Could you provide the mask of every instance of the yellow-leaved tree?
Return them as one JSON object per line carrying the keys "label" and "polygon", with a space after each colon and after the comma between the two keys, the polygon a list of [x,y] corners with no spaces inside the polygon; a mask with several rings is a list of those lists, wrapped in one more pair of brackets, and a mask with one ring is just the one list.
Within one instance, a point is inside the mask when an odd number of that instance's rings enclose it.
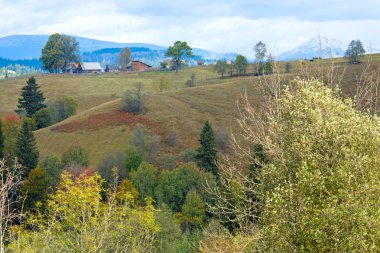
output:
{"label": "yellow-leaved tree", "polygon": [[[237,147],[239,159],[229,160],[220,166],[222,177],[220,181],[222,186],[213,191],[218,200],[216,205],[210,207],[218,216],[231,217],[228,221],[234,225],[236,235],[242,234],[252,239],[251,245],[242,245],[240,252],[279,252],[378,252],[380,246],[380,119],[376,116],[356,110],[350,99],[342,99],[338,89],[333,90],[315,79],[309,80],[296,79],[286,86],[282,87],[269,103],[264,116],[248,104],[240,122],[242,127],[244,140],[254,147],[260,145],[261,152],[265,153],[265,160],[252,151]],[[245,161],[254,165],[255,173],[252,180],[248,168],[249,164],[238,163],[238,161]]]}
{"label": "yellow-leaved tree", "polygon": [[18,238],[7,248],[11,252],[149,252],[153,251],[154,237],[159,228],[154,218],[155,209],[148,198],[144,207],[136,205],[131,193],[126,191],[123,194],[117,191],[118,187],[115,183],[107,192],[103,187],[104,180],[97,174],[87,170],[76,178],[67,172],[63,172],[60,184],[54,194],[49,196],[46,214],[30,216],[24,224],[25,228],[18,229]]}

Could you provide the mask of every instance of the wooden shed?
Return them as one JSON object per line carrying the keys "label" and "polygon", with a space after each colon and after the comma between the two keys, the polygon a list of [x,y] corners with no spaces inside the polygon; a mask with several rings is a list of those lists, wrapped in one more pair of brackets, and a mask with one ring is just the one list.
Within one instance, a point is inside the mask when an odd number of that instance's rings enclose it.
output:
{"label": "wooden shed", "polygon": [[145,71],[152,67],[153,66],[151,66],[147,64],[137,60],[138,61],[132,61],[130,66],[130,70],[133,71]]}
{"label": "wooden shed", "polygon": [[104,72],[104,71],[99,62],[81,62],[78,67],[78,73],[97,73]]}

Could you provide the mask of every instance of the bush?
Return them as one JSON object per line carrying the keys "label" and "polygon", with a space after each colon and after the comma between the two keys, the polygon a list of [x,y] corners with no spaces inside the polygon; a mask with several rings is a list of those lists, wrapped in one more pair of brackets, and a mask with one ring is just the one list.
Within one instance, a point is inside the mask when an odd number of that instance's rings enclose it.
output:
{"label": "bush", "polygon": [[143,84],[141,83],[137,83],[134,90],[126,90],[123,96],[123,110],[132,113],[138,114],[142,113],[143,105],[143,99],[142,94]]}
{"label": "bush", "polygon": [[145,128],[141,125],[137,125],[135,128],[134,133],[134,145],[136,148],[143,156],[147,161],[151,161],[153,160],[153,156],[159,149],[159,144],[160,140],[159,136],[155,135],[150,135],[147,129]]}
{"label": "bush", "polygon": [[285,65],[285,73],[290,73],[292,68],[292,64],[289,62],[288,61]]}
{"label": "bush", "polygon": [[158,82],[158,86],[157,88],[159,92],[161,92],[165,91],[169,89],[170,85],[169,79],[165,75],[161,74],[163,75],[160,75]]}
{"label": "bush", "polygon": [[113,173],[113,169],[116,168],[118,173],[119,180],[123,180],[127,175],[125,168],[125,156],[124,152],[120,151],[118,152],[110,152],[105,156],[101,162],[97,167],[97,171],[108,184],[112,183],[114,179]]}
{"label": "bush", "polygon": [[78,106],[78,103],[74,98],[66,96],[54,102],[50,105],[49,104],[49,108],[51,115],[51,119],[53,124],[61,121],[76,114],[76,110]]}
{"label": "bush", "polygon": [[35,120],[36,124],[36,125],[38,129],[43,128],[50,126],[52,121],[51,112],[48,108],[42,108],[33,115],[33,119]]}
{"label": "bush", "polygon": [[173,147],[177,145],[177,137],[178,135],[176,131],[175,130],[171,130],[166,136],[165,139],[165,143],[170,146]]}
{"label": "bush", "polygon": [[216,134],[216,140],[215,140],[218,147],[219,148],[224,151],[228,151],[230,148],[230,136],[229,134],[224,127],[225,126],[220,126],[217,131]]}
{"label": "bush", "polygon": [[189,80],[186,81],[185,86],[190,87],[194,87],[196,84],[196,77],[195,73],[192,73]]}
{"label": "bush", "polygon": [[272,164],[262,168],[262,189],[265,193],[265,207],[263,211],[262,224],[263,228],[260,232],[262,251],[269,252],[273,251],[288,252],[292,251],[317,252],[376,252],[380,245],[380,215],[379,211],[380,195],[379,179],[380,175],[380,158],[379,154],[380,134],[379,118],[356,111],[350,101],[343,101],[330,89],[324,84],[314,80],[306,81],[297,79],[282,93],[279,105],[279,116],[268,124],[274,132],[270,143],[276,146],[276,156],[271,157]]}
{"label": "bush", "polygon": [[38,167],[32,170],[31,170],[28,177],[20,189],[20,194],[24,200],[22,203],[23,205],[23,210],[28,212],[30,211],[32,212],[37,210],[34,209],[38,209],[43,212],[46,207],[48,197],[48,193],[49,179],[47,173],[41,168]]}
{"label": "bush", "polygon": [[168,154],[164,156],[163,161],[163,168],[169,170],[171,170],[175,168],[176,166],[176,161],[177,159],[175,155]]}
{"label": "bush", "polygon": [[180,156],[181,156],[183,162],[186,163],[195,161],[195,156],[197,155],[197,151],[194,149],[191,148],[187,149],[181,152]]}
{"label": "bush", "polygon": [[80,146],[71,146],[67,151],[62,154],[61,161],[63,168],[73,167],[77,166],[82,167],[87,167],[88,165],[88,155],[86,150],[85,150]]}

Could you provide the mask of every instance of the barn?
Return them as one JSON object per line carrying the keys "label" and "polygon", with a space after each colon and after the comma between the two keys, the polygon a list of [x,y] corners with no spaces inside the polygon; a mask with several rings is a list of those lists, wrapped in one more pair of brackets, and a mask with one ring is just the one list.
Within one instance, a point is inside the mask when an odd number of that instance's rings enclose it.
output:
{"label": "barn", "polygon": [[99,62],[81,62],[78,67],[77,72],[80,73],[99,73],[104,72],[104,71]]}
{"label": "barn", "polygon": [[138,61],[132,61],[129,69],[132,71],[145,71],[151,68],[153,66],[151,66],[147,64],[137,60]]}

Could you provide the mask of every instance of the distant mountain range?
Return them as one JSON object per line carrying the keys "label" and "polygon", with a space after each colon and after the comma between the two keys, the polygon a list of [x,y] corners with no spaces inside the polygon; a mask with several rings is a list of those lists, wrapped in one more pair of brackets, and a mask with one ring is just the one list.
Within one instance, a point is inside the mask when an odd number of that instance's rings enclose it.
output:
{"label": "distant mountain range", "polygon": [[[38,59],[41,54],[41,50],[47,42],[49,35],[14,35],[0,38],[0,57],[3,58],[12,60],[29,59]],[[106,49],[118,49],[126,47],[135,48],[143,48],[147,49],[155,55],[153,58],[158,58],[155,60],[163,60],[166,47],[151,44],[141,43],[121,43],[97,40],[82,37],[74,36],[79,43],[80,51],[83,55],[87,55],[85,59],[90,60],[90,55],[94,52],[97,57],[101,57],[99,51]],[[194,48],[193,52],[198,58],[211,59],[220,59],[218,58],[234,59],[237,54],[233,53],[230,54],[218,53],[206,50]],[[139,50],[135,50],[135,57],[141,60],[139,57]],[[113,54],[116,52],[104,50],[106,54]],[[145,49],[144,56],[146,57],[147,53]]]}
{"label": "distant mountain range", "polygon": [[[103,66],[116,63],[118,53],[122,47],[130,47],[132,51],[132,57],[136,60],[141,60],[153,66],[159,66],[160,62],[166,59],[165,55],[166,47],[151,44],[141,43],[121,43],[98,40],[74,36],[79,43],[80,50],[83,61],[99,61]],[[42,64],[34,59],[39,59],[41,52],[50,35],[14,35],[0,38],[0,67],[7,63],[10,64],[19,64],[39,68]],[[318,57],[327,58],[344,56],[348,44],[341,41],[329,38],[314,38],[294,48],[279,55],[275,58],[280,61],[302,59],[310,59],[314,57]],[[202,58],[209,62],[213,62],[218,59],[224,59],[235,60],[237,53],[219,53],[201,49],[194,48],[192,52],[196,55],[195,60]],[[369,53],[375,53],[380,52],[380,50],[371,49]]]}
{"label": "distant mountain range", "polygon": [[[314,57],[331,58],[340,57],[344,57],[348,44],[338,40],[330,38],[322,37],[320,38],[315,38],[311,39],[295,48],[285,52],[279,55],[276,59],[280,61],[294,60],[301,59],[311,59]],[[376,53],[380,52],[380,50],[376,49],[369,49],[371,50],[366,49],[367,53]]]}

